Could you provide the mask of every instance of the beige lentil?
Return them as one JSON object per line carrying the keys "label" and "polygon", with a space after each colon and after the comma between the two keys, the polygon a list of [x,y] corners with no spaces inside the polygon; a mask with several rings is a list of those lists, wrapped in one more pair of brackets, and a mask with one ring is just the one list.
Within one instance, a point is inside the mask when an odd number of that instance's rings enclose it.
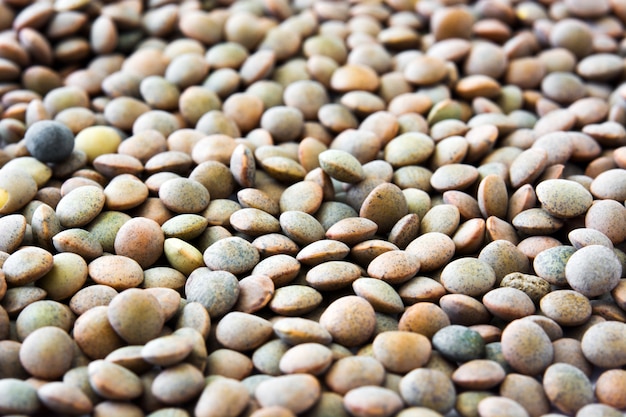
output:
{"label": "beige lentil", "polygon": [[591,383],[581,370],[571,365],[564,363],[555,363],[546,370],[543,381],[544,389],[549,400],[558,410],[568,413],[574,413],[584,406],[593,401],[593,389]]}
{"label": "beige lentil", "polygon": [[[513,321],[504,329],[501,340],[503,353],[506,360],[514,369],[523,374],[530,375],[534,375],[543,371],[549,366],[553,359],[554,352],[548,336],[540,326],[532,322],[521,319]],[[520,340],[525,340],[521,344]]]}
{"label": "beige lentil", "polygon": [[[63,0],[51,5],[12,0],[0,5],[0,72],[1,210],[0,336],[11,340],[46,322],[31,317],[46,303],[68,304],[79,320],[63,324],[79,346],[65,349],[84,377],[81,388],[90,401],[63,402],[78,391],[59,382],[44,384],[36,371],[14,370],[9,376],[31,380],[41,394],[9,377],[0,381],[26,405],[0,402],[1,412],[31,415],[41,402],[53,412],[104,414],[126,415],[205,414],[295,415],[306,411],[311,415],[442,415],[455,405],[460,415],[491,415],[492,405],[513,415],[549,414],[548,398],[560,412],[612,415],[613,409],[596,404],[571,406],[537,382],[548,362],[567,363],[587,374],[623,363],[608,338],[624,320],[622,291],[624,226],[623,153],[626,137],[619,39],[624,12],[618,3],[567,0],[559,3],[413,2],[395,0],[374,4],[323,1],[299,5],[283,1],[162,4],[118,2],[97,5],[81,0]],[[382,369],[372,342],[402,332],[430,337],[454,324],[470,325],[490,346],[485,357],[530,378],[502,384],[501,397],[482,391],[463,392],[455,398],[447,388],[471,364],[441,362],[447,346],[437,345],[422,369],[445,369],[442,403],[413,392],[429,385]],[[314,373],[351,353],[339,341],[378,365],[376,377],[345,389],[319,393],[319,377],[305,377],[302,385],[315,394],[305,405],[300,392],[281,397],[281,384],[259,391],[222,376],[248,380],[252,365],[245,333],[230,335],[234,311],[261,320],[263,347],[273,332],[283,344],[315,343],[326,359],[307,369]],[[108,312],[128,287],[156,300],[153,311],[133,320],[147,327],[155,318],[154,343],[176,328],[193,349],[186,362],[163,370],[149,370],[111,325]],[[61,121],[77,136],[69,159],[47,165],[38,162],[21,140],[32,123],[47,119]],[[132,388],[126,391],[94,376],[95,393],[89,384],[88,364],[113,352],[143,377],[119,377]],[[481,291],[460,295],[448,268],[461,259],[475,259],[491,267]],[[363,328],[340,328],[353,319],[331,306],[356,294]],[[553,358],[521,370],[532,349],[548,355],[541,331],[552,341]],[[597,401],[623,409],[604,384],[598,384]],[[169,189],[167,181],[196,182],[187,196]],[[272,366],[257,366],[259,373],[279,376],[279,357]],[[224,246],[238,238],[241,257],[227,255]],[[335,261],[352,267],[350,275],[335,277]],[[220,358],[232,358],[232,365],[213,373]],[[47,252],[24,260],[24,252],[34,247]],[[118,402],[136,397],[141,384],[145,392],[135,404]],[[362,331],[357,342],[345,342],[354,330]],[[340,152],[340,159],[325,160],[326,152]],[[539,345],[525,350],[523,343],[537,339]],[[221,409],[225,395],[234,410]],[[377,353],[389,364],[389,349]],[[355,222],[376,227],[351,229]],[[220,332],[210,335],[211,319]],[[294,370],[305,362],[289,360]],[[530,337],[513,338],[525,329]]]}

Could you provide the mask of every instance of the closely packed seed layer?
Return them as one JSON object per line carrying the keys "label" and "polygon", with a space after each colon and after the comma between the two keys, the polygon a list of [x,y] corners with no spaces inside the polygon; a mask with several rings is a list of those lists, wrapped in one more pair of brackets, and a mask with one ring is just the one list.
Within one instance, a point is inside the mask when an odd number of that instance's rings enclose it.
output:
{"label": "closely packed seed layer", "polygon": [[375,0],[371,1],[291,0],[0,0],[0,415],[69,415],[179,417],[348,416],[360,417],[507,416],[622,416],[626,405],[626,66],[626,0]]}

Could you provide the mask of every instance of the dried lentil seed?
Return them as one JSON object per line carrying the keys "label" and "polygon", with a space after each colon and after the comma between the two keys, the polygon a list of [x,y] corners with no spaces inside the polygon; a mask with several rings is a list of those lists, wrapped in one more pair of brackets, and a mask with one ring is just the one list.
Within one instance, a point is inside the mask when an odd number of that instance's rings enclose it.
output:
{"label": "dried lentil seed", "polygon": [[[87,136],[112,144],[131,131],[137,135],[152,127],[163,139],[129,154],[141,161],[148,176],[160,172],[186,177],[205,157],[218,159],[223,180],[204,184],[213,197],[227,201],[240,186],[257,187],[277,203],[289,185],[304,178],[314,180],[324,193],[322,206],[299,200],[325,231],[342,218],[360,216],[376,221],[378,231],[350,247],[336,248],[332,254],[315,251],[301,258],[298,245],[316,244],[325,234],[308,235],[290,225],[256,233],[230,218],[238,203],[218,215],[212,210],[196,210],[215,228],[184,243],[201,254],[213,243],[236,232],[244,239],[253,238],[260,257],[284,254],[314,266],[321,262],[348,260],[365,269],[379,255],[405,248],[420,259],[422,277],[409,278],[398,292],[406,304],[441,300],[443,314],[458,321],[460,314],[449,305],[445,288],[435,280],[455,255],[489,257],[480,251],[487,241],[474,237],[463,245],[462,235],[483,216],[488,238],[520,243],[515,262],[501,263],[510,248],[490,261],[498,283],[524,290],[533,298],[550,291],[539,278],[560,288],[567,284],[564,259],[542,255],[550,247],[583,249],[597,242],[608,248],[624,241],[619,150],[601,155],[602,147],[614,149],[624,144],[623,116],[615,103],[622,99],[615,40],[619,33],[612,17],[623,14],[618,6],[570,1],[545,7],[530,3],[511,6],[486,3],[435,6],[422,2],[413,7],[396,0],[380,5],[318,3],[302,10],[279,3],[219,5],[209,12],[190,5],[149,4],[143,11],[130,4],[107,4],[100,10],[80,1],[61,1],[54,7],[13,1],[1,6],[0,27],[18,29],[20,36],[8,34],[0,42],[0,55],[7,63],[2,74],[10,79],[1,90],[3,117],[0,134],[13,165],[24,162],[27,150],[19,141],[29,126],[47,114],[75,128],[80,146],[89,146]],[[439,161],[431,161],[434,174],[422,166],[402,166],[404,156],[415,162],[411,143],[394,150],[398,136],[417,133],[427,136],[442,150],[459,134],[469,149],[456,155],[453,164],[468,164],[477,169],[480,181],[494,173],[511,188],[512,197],[492,203],[476,181],[463,190],[476,202],[474,215],[457,207],[462,220],[433,227],[434,209],[422,228],[400,245],[395,227],[407,212],[423,220],[430,209],[441,204]],[[373,175],[363,167],[363,177],[377,179],[361,186],[359,174],[348,192],[317,167],[323,147],[351,153],[361,165],[389,158],[387,171]],[[42,192],[19,194],[55,207],[60,196],[91,178],[105,187],[120,167],[98,156],[101,149],[88,149],[80,177],[58,188],[56,200]],[[607,239],[565,241],[557,225],[545,223],[542,228],[517,221],[518,231],[508,222],[539,205],[556,218],[566,218],[563,231],[577,230],[580,221]],[[8,230],[18,233],[7,245],[7,258],[22,245],[33,244],[57,251],[37,216],[28,208],[23,221]],[[544,188],[569,179],[569,171],[590,175],[579,180],[595,200],[590,208],[588,193],[576,203],[583,203],[574,212],[554,208],[561,202]],[[243,172],[233,151],[234,146],[252,147],[282,143],[280,159]],[[391,218],[377,217],[366,198],[377,186],[392,182],[400,188],[408,209],[392,205],[380,209]],[[119,211],[106,233],[95,218],[76,225],[60,222],[60,229],[84,227],[94,234],[104,252],[115,253],[114,237],[127,215]],[[35,287],[6,287],[0,290],[10,318],[43,294]],[[151,218],[161,226],[174,215],[162,204],[156,212],[144,203],[130,215]],[[341,398],[326,392],[312,408],[313,414],[335,403],[335,416],[345,412]],[[199,135],[166,148],[162,140],[184,127]],[[74,172],[65,161],[55,164],[51,188]],[[206,152],[192,150],[205,134],[222,134],[231,138],[211,139],[202,145],[224,143]],[[122,119],[111,117],[119,98],[133,102]],[[106,400],[95,411],[119,410],[138,413],[139,406],[120,407]],[[470,132],[486,126],[493,130],[479,147]],[[99,39],[78,29],[91,23],[108,35]],[[394,328],[394,318],[378,315],[378,331]],[[487,323],[490,318],[461,302],[463,312],[474,311],[478,323]],[[118,50],[109,58],[97,57],[87,65],[88,47],[98,54]],[[180,263],[167,254],[154,261],[181,268]],[[168,277],[168,286],[183,288],[186,277]],[[155,195],[163,182],[153,177],[145,186]],[[256,108],[250,114],[236,111],[240,99]],[[150,88],[151,82],[171,90],[170,100],[162,100],[165,92]],[[106,153],[127,154],[126,140]],[[294,142],[319,141],[321,146],[300,149]],[[107,304],[113,294],[93,298],[90,305]],[[275,41],[293,31],[296,35],[282,48]],[[85,120],[69,124],[67,112],[85,116]],[[422,239],[435,231],[447,233],[447,239]],[[613,319],[604,304],[596,302],[593,309]],[[14,214],[23,204],[3,206],[5,214]],[[204,334],[208,332],[205,316],[196,310]],[[242,410],[250,397],[234,394]],[[83,251],[79,255],[100,259],[99,251]],[[276,332],[292,341],[301,339],[278,328]],[[146,270],[142,286],[155,287]],[[453,181],[446,184],[455,192],[465,184]],[[426,413],[411,406],[399,414]],[[49,181],[32,174],[37,188]],[[145,109],[146,102],[173,112]],[[144,40],[139,27],[158,39]],[[347,406],[356,414],[360,412],[348,396]],[[537,260],[533,280],[528,261]],[[204,265],[200,262],[184,270],[187,274]],[[596,33],[590,22],[597,23],[606,33]],[[109,201],[107,209],[128,210]],[[226,393],[244,392],[227,384]],[[304,285],[306,274],[300,274],[295,283]],[[523,232],[550,234],[526,238]],[[141,403],[143,408],[154,399],[150,394]],[[367,301],[380,307],[380,301],[370,296]],[[177,28],[184,38],[170,38]],[[306,62],[297,55],[300,42]],[[491,403],[514,407],[495,398]],[[441,254],[427,242],[440,244]],[[322,299],[335,297],[323,289]],[[109,131],[106,122],[123,131]],[[159,377],[152,371],[145,383]],[[69,63],[78,69],[60,70]],[[266,134],[254,130],[260,123]],[[611,291],[611,283],[598,296]],[[315,96],[308,103],[303,94]]]}

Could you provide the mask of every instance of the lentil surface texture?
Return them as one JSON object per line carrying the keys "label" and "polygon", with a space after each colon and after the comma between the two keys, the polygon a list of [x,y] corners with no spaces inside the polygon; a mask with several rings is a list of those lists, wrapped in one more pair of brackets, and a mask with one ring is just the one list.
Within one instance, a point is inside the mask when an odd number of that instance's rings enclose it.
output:
{"label": "lentil surface texture", "polygon": [[611,416],[626,413],[626,131],[626,0],[213,0],[0,0],[0,415],[202,417],[372,417]]}

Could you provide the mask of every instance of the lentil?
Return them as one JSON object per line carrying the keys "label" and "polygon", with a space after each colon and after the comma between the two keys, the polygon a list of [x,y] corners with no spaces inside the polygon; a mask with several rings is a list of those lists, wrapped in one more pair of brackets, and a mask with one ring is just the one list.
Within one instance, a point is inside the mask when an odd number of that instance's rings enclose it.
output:
{"label": "lentil", "polygon": [[[554,409],[571,415],[612,415],[624,407],[616,368],[623,366],[623,243],[626,238],[624,92],[620,40],[625,13],[619,1],[503,2],[478,1],[292,2],[277,0],[253,2],[107,2],[103,6],[83,0],[36,2],[13,0],[0,4],[0,80],[0,340],[0,383],[10,398],[0,398],[2,414],[34,414],[42,405],[57,414],[174,415],[254,415],[444,415],[454,407],[459,415],[494,415],[494,408],[512,415],[546,415]],[[37,332],[52,328],[63,354],[47,360],[48,338]],[[601,368],[595,400],[583,375],[596,375]],[[566,385],[578,381],[584,392],[577,396]],[[420,352],[400,347],[416,341]],[[508,374],[496,395],[503,368]],[[472,389],[455,395],[455,387]],[[322,378],[330,391],[321,393]]]}

